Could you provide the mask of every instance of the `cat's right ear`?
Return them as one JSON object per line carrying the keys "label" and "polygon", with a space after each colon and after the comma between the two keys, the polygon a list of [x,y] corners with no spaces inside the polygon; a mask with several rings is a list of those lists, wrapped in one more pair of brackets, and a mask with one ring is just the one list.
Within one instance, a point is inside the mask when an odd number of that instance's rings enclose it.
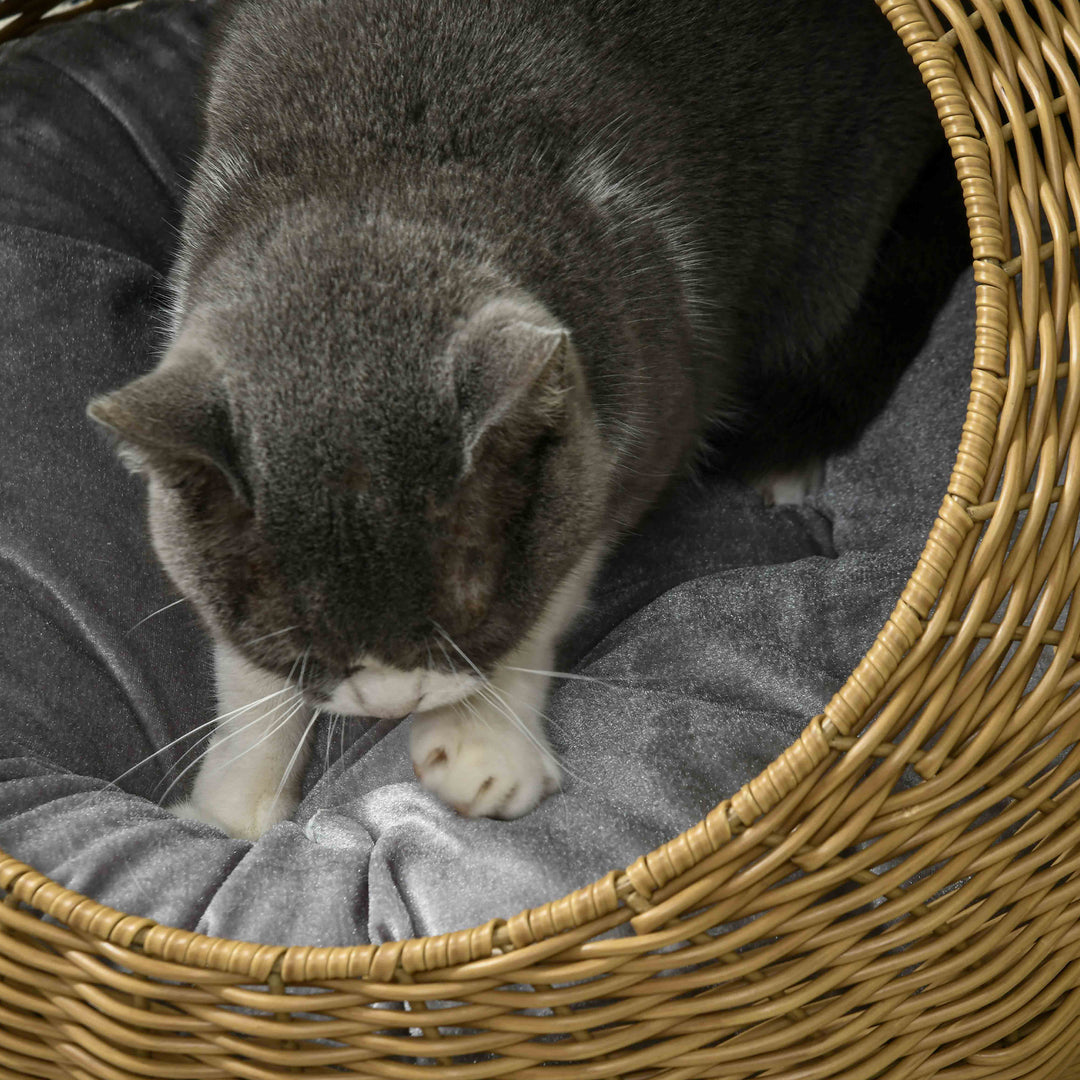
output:
{"label": "cat's right ear", "polygon": [[542,423],[556,425],[566,410],[568,393],[582,381],[568,332],[541,305],[528,299],[498,299],[488,302],[457,332],[451,347],[457,358],[456,373],[458,398],[465,430],[465,457],[467,469],[480,443],[491,431],[524,410]]}
{"label": "cat's right ear", "polygon": [[132,471],[163,470],[185,462],[212,464],[224,470],[231,456],[228,415],[218,382],[209,370],[209,365],[191,357],[170,354],[158,368],[115,391],[92,400],[86,409],[89,417],[107,429],[116,439],[119,456]]}

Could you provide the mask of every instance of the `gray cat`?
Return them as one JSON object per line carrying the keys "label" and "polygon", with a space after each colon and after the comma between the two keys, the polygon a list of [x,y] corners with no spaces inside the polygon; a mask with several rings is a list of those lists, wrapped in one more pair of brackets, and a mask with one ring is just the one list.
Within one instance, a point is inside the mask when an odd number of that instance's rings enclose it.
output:
{"label": "gray cat", "polygon": [[172,343],[154,371],[90,405],[90,415],[117,433],[124,458],[147,479],[152,542],[171,579],[198,609],[215,641],[222,718],[190,797],[172,810],[253,838],[294,810],[309,727],[320,711],[367,717],[412,717],[411,754],[420,782],[465,814],[511,818],[526,813],[561,783],[541,720],[556,643],[584,602],[601,557],[703,450],[705,434],[720,421],[722,458],[745,473],[782,472],[851,438],[863,417],[851,386],[883,400],[895,375],[876,350],[887,336],[864,310],[892,219],[942,138],[924,89],[889,25],[869,0],[721,0],[248,0],[227,6],[208,59],[204,145],[191,185],[173,287]]}

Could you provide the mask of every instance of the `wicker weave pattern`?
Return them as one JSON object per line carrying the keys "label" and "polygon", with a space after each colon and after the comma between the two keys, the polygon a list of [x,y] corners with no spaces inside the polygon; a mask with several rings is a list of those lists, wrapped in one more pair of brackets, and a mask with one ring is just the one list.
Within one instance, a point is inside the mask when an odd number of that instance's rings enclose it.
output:
{"label": "wicker weave pattern", "polygon": [[[352,949],[283,948],[206,938],[104,908],[7,857],[0,863],[0,1077],[105,1078],[339,1077],[683,1080],[920,1078],[1080,1080],[1080,610],[1068,606],[1080,574],[1075,539],[1080,508],[1080,377],[1070,364],[1080,342],[1080,296],[1075,258],[1080,176],[1070,134],[1080,123],[1080,0],[972,0],[879,0],[933,95],[966,197],[978,294],[971,395],[954,471],[921,559],[884,629],[845,686],[770,768],[680,837],[578,893],[510,919],[441,937]],[[0,1],[0,16],[28,12],[5,29],[25,34],[55,4]],[[902,790],[896,782],[911,767],[922,782]],[[601,936],[628,922],[633,936]]]}
{"label": "wicker weave pattern", "polygon": [[0,21],[9,20],[5,25],[0,25],[0,42],[29,34],[44,26],[65,21],[91,11],[129,4],[134,0],[70,0],[66,3],[58,3],[54,0],[0,0]]}

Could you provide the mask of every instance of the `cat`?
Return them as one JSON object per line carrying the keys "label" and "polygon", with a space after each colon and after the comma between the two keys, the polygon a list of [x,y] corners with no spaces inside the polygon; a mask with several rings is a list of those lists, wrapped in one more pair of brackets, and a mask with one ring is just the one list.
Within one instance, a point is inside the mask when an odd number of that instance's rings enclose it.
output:
{"label": "cat", "polygon": [[410,754],[419,783],[465,815],[517,818],[561,786],[542,716],[557,644],[583,605],[604,555],[702,455],[709,432],[721,431],[725,459],[744,474],[791,470],[851,439],[865,418],[848,388],[863,385],[879,405],[895,382],[877,315],[864,312],[897,211],[944,142],[927,95],[899,40],[869,0],[720,0],[239,0],[224,7],[207,57],[203,146],[190,185],[172,287],[171,340],[156,369],[90,404],[89,415],[112,431],[127,464],[146,478],[151,541],[169,577],[198,610],[213,640],[221,718],[189,797],[170,809],[251,840],[295,811],[309,728],[318,714],[411,719]]}

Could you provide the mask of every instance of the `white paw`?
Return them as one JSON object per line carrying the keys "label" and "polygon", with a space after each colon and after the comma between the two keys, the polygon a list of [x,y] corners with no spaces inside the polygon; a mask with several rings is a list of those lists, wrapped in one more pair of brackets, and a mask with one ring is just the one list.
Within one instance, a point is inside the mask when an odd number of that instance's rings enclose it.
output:
{"label": "white paw", "polygon": [[413,716],[410,740],[413,769],[423,786],[464,816],[513,819],[524,815],[561,787],[561,772],[542,730],[532,730],[530,738],[486,701],[474,699],[469,702],[476,714],[450,706]]}
{"label": "white paw", "polygon": [[272,795],[258,798],[247,804],[242,800],[221,800],[212,809],[194,798],[186,799],[165,808],[176,817],[210,824],[234,838],[254,841],[276,824],[290,817],[298,802],[297,798],[283,791],[275,801]]}

